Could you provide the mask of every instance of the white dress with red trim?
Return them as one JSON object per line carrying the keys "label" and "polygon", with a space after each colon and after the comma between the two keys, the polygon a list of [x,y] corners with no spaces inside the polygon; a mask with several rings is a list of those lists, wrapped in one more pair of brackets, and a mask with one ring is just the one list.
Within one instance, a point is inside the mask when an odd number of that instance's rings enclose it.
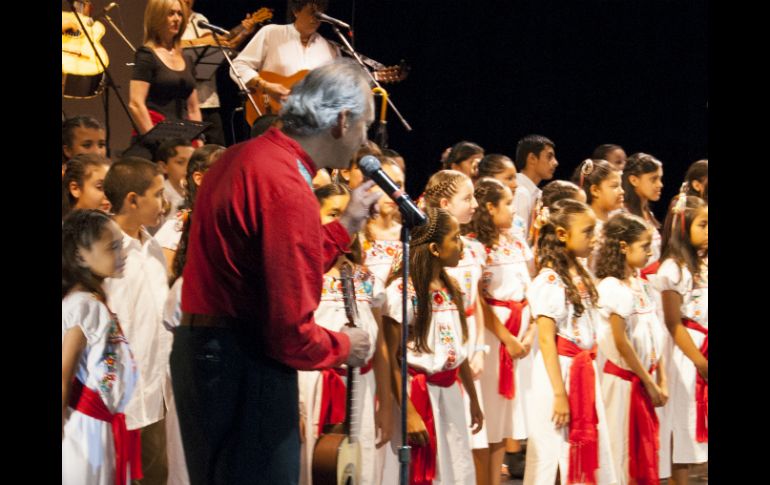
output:
{"label": "white dress with red trim", "polygon": [[[434,484],[459,484],[474,485],[476,481],[470,441],[467,429],[469,425],[461,391],[457,384],[445,387],[428,382],[427,387],[434,422],[437,442],[436,465]],[[407,347],[407,361],[410,368],[415,367],[429,376],[458,368],[467,357],[467,348],[463,341],[463,335],[459,311],[445,290],[433,291],[428,296],[432,302],[432,317],[426,340],[432,352],[417,352],[412,341]],[[387,316],[400,324],[402,320],[402,279],[398,278],[387,287],[383,316]],[[410,324],[410,333],[414,331],[412,327],[418,298],[411,284],[408,289],[407,317]],[[397,447],[401,442],[400,427],[396,426],[392,441]],[[407,388],[411,389],[410,385],[415,377],[410,376]]]}
{"label": "white dress with red trim", "polygon": [[[554,400],[554,392],[545,365],[542,352],[537,352],[534,357],[532,372],[532,389],[528,417],[528,441],[524,481],[524,485],[553,485],[558,470],[565,484],[569,475],[570,454],[569,425],[557,429],[552,421]],[[573,280],[581,296],[584,312],[576,317],[573,305],[567,298],[566,287],[559,275],[553,269],[543,268],[533,280],[527,293],[532,315],[535,320],[541,316],[555,320],[557,336],[585,351],[592,349],[596,346],[596,327],[599,317],[597,310],[591,303],[588,291],[581,279],[576,276]],[[598,420],[598,467],[595,472],[595,483],[601,485],[617,483],[610,447],[609,436],[596,363],[592,362],[594,378],[595,413]],[[569,398],[571,372],[574,358],[563,355],[558,355],[562,378]],[[571,411],[570,422],[575,423],[576,417]]]}
{"label": "white dress with red trim", "polygon": [[[62,298],[62,341],[68,330],[79,326],[87,341],[75,371],[75,378],[87,388],[97,393],[110,413],[123,413],[131,397],[138,377],[138,370],[132,353],[115,314],[110,311],[106,305],[87,292],[75,291]],[[67,407],[62,446],[62,484],[83,485],[112,485],[116,482],[115,473],[115,449],[112,427],[109,422],[96,419]],[[130,466],[126,477],[130,481]]]}
{"label": "white dress with red trim", "polygon": [[400,258],[402,243],[398,241],[375,240],[371,241],[365,238],[361,238],[362,247],[364,254],[364,265],[374,276],[372,307],[379,308],[384,304],[386,283],[392,269],[396,267],[395,257]]}
{"label": "white dress with red trim", "polygon": [[[599,295],[599,312],[600,318],[597,330],[597,340],[600,353],[615,365],[630,372],[630,367],[621,356],[616,346],[609,320],[612,314],[616,314],[625,320],[626,328],[625,332],[643,366],[648,370],[659,363],[665,339],[658,318],[651,288],[648,283],[640,278],[634,278],[631,287],[614,277],[603,278],[597,287]],[[632,383],[613,374],[601,372],[601,387],[615,468],[619,485],[629,484],[629,430]],[[603,370],[603,364],[598,367]]]}
{"label": "white dress with red trim", "polygon": [[[485,341],[490,347],[490,352],[486,354],[484,369],[482,376],[482,390],[486,404],[485,413],[490,443],[497,443],[506,438],[527,439],[527,402],[531,389],[532,352],[524,358],[513,361],[513,398],[509,399],[500,393],[501,352],[499,339],[485,327]],[[531,279],[528,264],[533,258],[533,253],[524,240],[517,237],[500,236],[499,244],[491,248],[485,248],[485,259],[481,284],[482,291],[487,301],[508,302],[524,302]],[[515,336],[522,340],[530,324],[530,309],[525,305],[521,310],[520,328]],[[511,308],[490,303],[491,308],[503,326],[512,314]]]}
{"label": "white dress with red trim", "polygon": [[[708,462],[708,442],[699,442],[697,438],[697,402],[698,374],[694,365],[676,345],[672,343],[667,368],[669,401],[659,414],[661,423],[661,450],[660,455],[661,477],[670,476],[670,462],[677,464],[689,464]],[[673,259],[666,259],[661,265],[656,274],[647,277],[658,292],[673,290],[682,296],[681,315],[708,330],[708,266],[704,263],[701,267],[700,276],[695,279],[687,267],[678,265]],[[702,348],[708,336],[700,331],[687,328],[696,347]]]}
{"label": "white dress with red trim", "polygon": [[[465,311],[469,337],[466,345],[468,358],[470,359],[476,354],[475,345],[477,338],[477,324],[475,310],[478,297],[478,285],[481,277],[484,258],[484,246],[476,240],[465,236],[461,236],[464,245],[463,256],[456,267],[444,267],[447,274],[456,280],[463,294],[463,303]],[[479,433],[472,434],[469,427],[469,435],[473,449],[483,449],[488,448],[487,426],[485,425]],[[481,387],[481,376],[473,381],[480,407],[485,410]],[[464,405],[468,413],[466,417],[470,423],[470,401],[467,393],[463,392]],[[458,383],[462,390],[462,384]]]}
{"label": "white dress with red trim", "polygon": [[[318,438],[322,411],[324,383],[322,371],[298,371],[298,378],[300,409],[300,417],[304,422],[304,441],[301,446],[300,475],[300,484],[310,484],[312,480],[312,457],[315,445]],[[374,418],[376,382],[373,368],[360,375],[354,390],[356,402],[360,403],[358,428],[350,431],[358,437],[361,450],[361,484],[372,485],[380,483],[379,468],[376,464],[377,456]],[[316,323],[332,331],[340,331],[348,322],[343,299],[342,282],[339,278],[327,273],[324,277],[319,306],[314,314]],[[366,361],[372,361],[378,334],[378,325],[371,310],[373,275],[361,267],[356,267],[353,275],[355,292],[356,305],[358,309],[358,325],[368,333],[372,344]],[[340,376],[343,382],[347,383],[347,376]],[[342,404],[344,409],[344,396]]]}

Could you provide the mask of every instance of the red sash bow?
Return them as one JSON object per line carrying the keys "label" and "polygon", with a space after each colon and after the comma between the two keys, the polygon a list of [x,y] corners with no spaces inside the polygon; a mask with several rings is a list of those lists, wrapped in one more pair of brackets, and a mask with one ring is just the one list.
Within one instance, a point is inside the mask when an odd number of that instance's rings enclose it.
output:
{"label": "red sash bow", "polygon": [[[347,375],[347,368],[335,368],[333,369],[325,369],[321,371],[322,386],[321,391],[321,400],[318,429],[318,435],[323,434],[323,429],[326,424],[335,424],[344,422],[346,417],[346,386],[341,377]],[[373,358],[366,365],[360,368],[360,374],[364,375],[372,369]]]}
{"label": "red sash bow", "polygon": [[[604,367],[604,372],[618,377],[631,383],[631,389],[629,419],[629,476],[639,485],[656,485],[660,484],[658,471],[659,431],[659,422],[651,399],[640,379],[634,372],[621,368],[609,360],[607,360]],[[653,373],[655,369],[654,364],[648,372]]]}
{"label": "red sash bow", "polygon": [[596,483],[595,472],[598,467],[598,415],[596,411],[595,384],[595,374],[592,361],[596,358],[596,347],[590,350],[582,349],[572,342],[557,335],[557,351],[559,355],[573,358],[570,369],[568,398],[570,411],[569,432],[570,453],[569,462],[568,484],[574,483],[591,484]]}
{"label": "red sash bow", "polygon": [[[514,399],[515,393],[514,362],[510,355],[507,351],[504,344],[499,344],[499,373],[498,392],[508,400]],[[517,301],[502,301],[490,298],[485,299],[489,305],[510,308],[510,314],[504,325],[509,332],[515,337],[517,337],[521,327],[521,320],[523,309],[527,304],[527,300]]]}
{"label": "red sash bow", "polygon": [[[696,403],[696,442],[708,442],[708,384],[700,375],[696,373],[696,391],[695,395]],[[699,349],[706,359],[708,359],[708,329],[696,322],[687,318],[683,318],[682,323],[686,328],[697,331],[705,335],[704,341]]]}
{"label": "red sash bow", "polygon": [[426,427],[429,437],[428,445],[422,446],[411,446],[411,462],[410,485],[430,485],[435,478],[436,472],[437,441],[435,427],[435,422],[430,400],[430,395],[427,388],[428,383],[442,387],[451,387],[457,380],[459,372],[459,367],[457,368],[428,375],[421,369],[409,367],[408,372],[412,377],[409,397],[415,409],[422,419]]}
{"label": "red sash bow", "polygon": [[130,465],[131,479],[143,479],[141,460],[141,449],[140,430],[126,430],[125,415],[121,413],[112,414],[108,409],[97,392],[84,386],[78,379],[74,379],[71,394],[69,406],[77,411],[92,418],[111,424],[115,449],[115,485],[126,485],[127,466]]}

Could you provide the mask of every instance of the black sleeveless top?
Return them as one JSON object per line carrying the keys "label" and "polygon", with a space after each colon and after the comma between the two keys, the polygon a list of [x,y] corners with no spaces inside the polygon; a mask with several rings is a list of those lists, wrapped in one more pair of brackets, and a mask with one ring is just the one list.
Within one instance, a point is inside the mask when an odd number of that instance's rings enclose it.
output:
{"label": "black sleeveless top", "polygon": [[192,65],[184,55],[185,67],[182,71],[175,71],[166,66],[150,47],[143,46],[138,49],[135,55],[135,64],[133,69],[132,80],[136,80],[148,82],[150,86],[145,103],[148,109],[161,113],[168,119],[186,119],[188,115],[187,100],[196,85]]}

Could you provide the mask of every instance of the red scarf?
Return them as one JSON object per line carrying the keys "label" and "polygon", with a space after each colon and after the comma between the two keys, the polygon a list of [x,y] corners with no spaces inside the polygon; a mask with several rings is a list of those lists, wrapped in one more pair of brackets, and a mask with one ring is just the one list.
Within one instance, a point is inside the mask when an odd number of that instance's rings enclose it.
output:
{"label": "red scarf", "polygon": [[422,419],[429,435],[429,442],[424,446],[413,445],[411,449],[410,485],[430,485],[434,480],[436,473],[437,441],[435,427],[435,421],[428,391],[428,383],[442,387],[451,387],[457,380],[460,367],[449,370],[427,375],[425,370],[409,367],[408,372],[412,377],[409,397],[415,409]]}
{"label": "red scarf", "polygon": [[[346,386],[341,377],[347,375],[347,368],[335,368],[321,370],[322,387],[321,388],[321,401],[319,417],[318,432],[319,436],[323,434],[323,429],[326,424],[333,424],[344,423],[346,416]],[[360,374],[364,375],[372,369],[373,358],[364,366],[360,368]]]}
{"label": "red scarf", "polygon": [[125,415],[121,413],[112,414],[108,409],[97,392],[84,386],[77,378],[73,382],[69,405],[78,412],[95,419],[106,422],[111,424],[115,449],[115,485],[126,485],[127,467],[130,463],[131,480],[135,480],[143,478],[141,459],[141,449],[140,430],[126,430]]}
{"label": "red scarf", "polygon": [[[631,389],[629,419],[629,475],[631,479],[635,480],[637,485],[656,485],[660,484],[658,471],[659,431],[659,422],[651,399],[640,379],[634,372],[619,367],[609,360],[607,360],[604,367],[604,372],[618,377],[631,383]],[[653,365],[649,372],[654,372],[655,366]]]}
{"label": "red scarf", "polygon": [[[500,343],[499,348],[499,373],[498,392],[507,399],[510,400],[514,398],[515,394],[514,362],[507,350],[504,344]],[[509,332],[516,338],[521,327],[521,320],[523,309],[527,304],[527,300],[517,301],[502,301],[490,298],[485,299],[489,305],[509,308],[511,310],[509,316],[504,325]]]}
{"label": "red scarf", "polygon": [[645,280],[648,280],[648,276],[652,274],[656,274],[660,266],[660,259],[644,268],[640,272],[640,277]]}
{"label": "red scarf", "polygon": [[570,453],[567,483],[596,484],[595,472],[599,465],[598,458],[598,416],[596,411],[595,384],[595,374],[592,361],[596,358],[596,347],[590,350],[585,350],[568,340],[557,335],[557,351],[559,355],[573,358],[570,369],[568,398],[570,411],[569,432]]}
{"label": "red scarf", "polygon": [[[708,442],[708,383],[696,372],[696,387],[695,391],[696,407],[696,442]],[[699,350],[708,360],[708,329],[696,322],[687,318],[683,318],[682,323],[686,328],[697,331],[704,334],[705,338]]]}

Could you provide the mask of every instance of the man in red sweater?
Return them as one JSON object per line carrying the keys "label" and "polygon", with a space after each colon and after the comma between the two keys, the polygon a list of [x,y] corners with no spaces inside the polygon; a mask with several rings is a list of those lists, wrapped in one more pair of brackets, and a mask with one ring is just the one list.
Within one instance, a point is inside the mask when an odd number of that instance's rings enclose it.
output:
{"label": "man in red sweater", "polygon": [[282,110],[283,129],[270,128],[264,135],[229,148],[207,173],[197,195],[189,239],[182,294],[182,324],[175,331],[171,361],[172,379],[191,484],[289,484],[298,482],[299,466],[298,390],[296,370],[331,368],[344,363],[359,367],[372,344],[363,330],[346,328],[338,334],[315,324],[313,314],[319,303],[323,276],[341,252],[347,251],[353,234],[362,228],[380,193],[367,191],[373,183],[366,183],[353,192],[349,206],[339,221],[322,226],[311,182],[318,168],[347,168],[354,153],[367,139],[367,129],[374,119],[373,100],[366,77],[358,66],[348,61],[338,61],[311,71],[293,90]]}

